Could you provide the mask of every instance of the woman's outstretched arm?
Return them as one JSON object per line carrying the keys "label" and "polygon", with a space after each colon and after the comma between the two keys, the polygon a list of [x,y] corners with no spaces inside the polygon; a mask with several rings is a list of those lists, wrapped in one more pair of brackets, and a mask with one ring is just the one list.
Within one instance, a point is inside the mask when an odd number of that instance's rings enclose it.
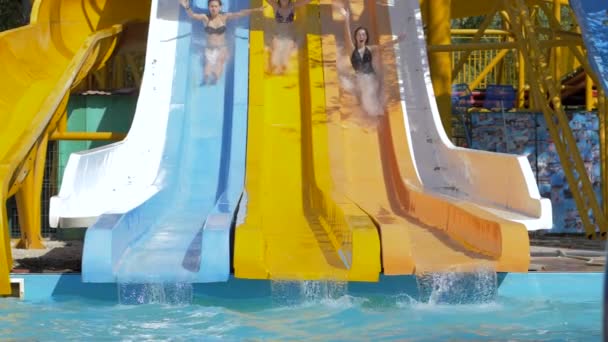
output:
{"label": "woman's outstretched arm", "polygon": [[191,8],[189,2],[191,1],[187,0],[180,0],[180,2],[181,6],[185,9],[187,14],[193,19],[202,21],[206,24],[208,23],[209,19],[207,15],[200,13],[194,13]]}
{"label": "woman's outstretched arm", "polygon": [[355,49],[355,43],[354,43],[351,31],[350,24],[350,14],[347,9],[343,7],[340,10],[345,19],[344,22],[344,32],[345,36],[344,38],[345,42],[345,46],[349,47],[351,51]]}
{"label": "woman's outstretched arm", "polygon": [[226,13],[225,15],[227,20],[239,18],[249,15],[255,12],[262,12],[266,6],[261,6],[261,7],[250,9],[246,9],[236,12],[230,13]]}

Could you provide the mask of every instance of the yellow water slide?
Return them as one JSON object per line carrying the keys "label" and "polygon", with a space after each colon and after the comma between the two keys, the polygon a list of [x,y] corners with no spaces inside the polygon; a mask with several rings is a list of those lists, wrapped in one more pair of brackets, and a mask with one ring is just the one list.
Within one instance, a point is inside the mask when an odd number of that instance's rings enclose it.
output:
{"label": "yellow water slide", "polygon": [[[379,238],[374,224],[364,212],[343,196],[335,192],[330,169],[330,154],[326,121],[325,84],[323,73],[318,0],[296,12],[297,31],[302,38],[285,74],[279,75],[268,73],[269,47],[275,34],[272,9],[266,9],[263,19],[252,19],[250,38],[250,52],[249,117],[246,171],[246,192],[240,208],[235,234],[234,263],[235,275],[241,278],[289,280],[332,280],[377,281],[381,270]],[[260,6],[259,1],[254,1],[253,7]]]}
{"label": "yellow water slide", "polygon": [[[351,93],[345,90],[339,76],[345,70],[350,71],[350,51],[344,49],[343,18],[330,0],[322,0],[321,17],[327,105],[336,109],[327,117],[331,153],[341,172],[333,172],[336,189],[363,209],[376,223],[381,237],[383,270],[386,275],[409,274],[423,272],[463,271],[487,267],[501,271],[527,272],[529,260],[528,234],[525,225],[499,216],[494,210],[482,207],[474,203],[426,191],[419,180],[404,120],[394,47],[386,48],[374,66],[383,73],[382,81],[387,98],[387,108],[385,116],[375,120],[364,113]],[[360,25],[369,28],[372,42],[376,44],[391,41],[393,37],[387,5],[365,0],[350,0],[348,5],[352,14],[353,28]],[[408,39],[416,39],[414,31],[408,33]],[[411,87],[424,87],[424,84],[406,84]],[[414,103],[419,99],[405,99]]]}
{"label": "yellow water slide", "polygon": [[147,21],[150,14],[150,0],[36,0],[33,6],[30,25],[0,33],[0,123],[0,177],[2,181],[0,189],[0,267],[0,294],[10,293],[9,274],[12,264],[9,227],[5,203],[9,197],[16,195],[22,231],[21,246],[40,248],[40,206],[33,203],[40,200],[46,150],[49,135],[60,125],[65,125],[64,116],[70,90],[89,73],[101,67],[111,55],[117,45],[124,25],[132,21]]}

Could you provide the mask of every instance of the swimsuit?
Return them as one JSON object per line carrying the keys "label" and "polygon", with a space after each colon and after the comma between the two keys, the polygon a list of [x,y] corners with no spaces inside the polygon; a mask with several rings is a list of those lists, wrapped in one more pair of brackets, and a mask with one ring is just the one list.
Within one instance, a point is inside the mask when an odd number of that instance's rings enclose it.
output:
{"label": "swimsuit", "polygon": [[290,23],[294,21],[294,11],[292,8],[291,11],[287,16],[288,17],[283,17],[279,11],[278,9],[275,13],[275,18],[276,22],[281,23]]}
{"label": "swimsuit", "polygon": [[[224,53],[226,46],[222,45],[214,46],[208,45],[205,49],[205,55],[207,62],[213,65],[217,64],[220,60],[220,56]],[[225,33],[226,29],[226,24],[217,27],[205,26],[204,30],[207,34],[212,35],[221,35]]]}
{"label": "swimsuit", "polygon": [[219,35],[224,34],[226,30],[226,26],[224,25],[223,25],[216,28],[209,26],[205,26],[205,28],[204,29],[207,34],[215,34]]}
{"label": "swimsuit", "polygon": [[[225,23],[222,23],[223,24],[222,26],[214,27],[209,26],[210,21],[208,21],[207,24],[204,29],[206,33],[211,35],[213,34],[220,35],[225,33],[226,29],[226,27]],[[219,19],[221,24],[221,19],[222,18],[218,18],[218,21]]]}
{"label": "swimsuit", "polygon": [[351,64],[356,73],[370,74],[375,72],[372,64],[372,56],[371,51],[366,46],[362,57],[357,49],[354,50],[351,56]]}

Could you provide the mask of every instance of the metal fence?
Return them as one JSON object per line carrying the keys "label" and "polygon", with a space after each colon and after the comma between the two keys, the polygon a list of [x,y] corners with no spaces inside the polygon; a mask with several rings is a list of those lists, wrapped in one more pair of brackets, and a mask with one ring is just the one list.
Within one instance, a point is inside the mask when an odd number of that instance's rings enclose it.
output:
{"label": "metal fence", "polygon": [[[57,193],[57,173],[56,175],[58,156],[58,143],[54,141],[50,141],[48,146],[43,183],[41,198],[41,233],[43,237],[48,237],[55,233],[56,229],[50,227],[48,222],[49,212],[49,201],[51,197]],[[20,230],[18,213],[16,203],[14,197],[8,200],[7,204],[7,212],[9,219],[9,225],[12,239],[20,237]]]}
{"label": "metal fence", "polygon": [[[479,83],[478,88],[484,88],[490,84],[507,84],[517,86],[518,80],[518,69],[517,50],[511,50],[504,58],[502,62],[497,64]],[[499,50],[478,50],[471,52],[460,73],[452,80],[454,84],[464,83],[471,84],[480,74],[485,69],[489,66],[499,53]],[[503,41],[503,37],[499,35],[484,35],[480,42],[487,43],[498,43]],[[455,43],[467,43],[474,37],[471,35],[454,35],[453,39]],[[452,54],[452,69],[455,65],[465,53],[465,51],[454,51]]]}

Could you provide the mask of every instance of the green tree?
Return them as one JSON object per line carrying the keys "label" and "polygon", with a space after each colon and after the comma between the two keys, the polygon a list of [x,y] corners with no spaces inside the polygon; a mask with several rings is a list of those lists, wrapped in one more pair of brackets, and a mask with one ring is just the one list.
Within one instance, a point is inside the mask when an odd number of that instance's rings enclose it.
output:
{"label": "green tree", "polygon": [[26,20],[25,16],[23,14],[23,9],[21,0],[0,0],[0,31],[2,31],[10,29],[24,25]]}

